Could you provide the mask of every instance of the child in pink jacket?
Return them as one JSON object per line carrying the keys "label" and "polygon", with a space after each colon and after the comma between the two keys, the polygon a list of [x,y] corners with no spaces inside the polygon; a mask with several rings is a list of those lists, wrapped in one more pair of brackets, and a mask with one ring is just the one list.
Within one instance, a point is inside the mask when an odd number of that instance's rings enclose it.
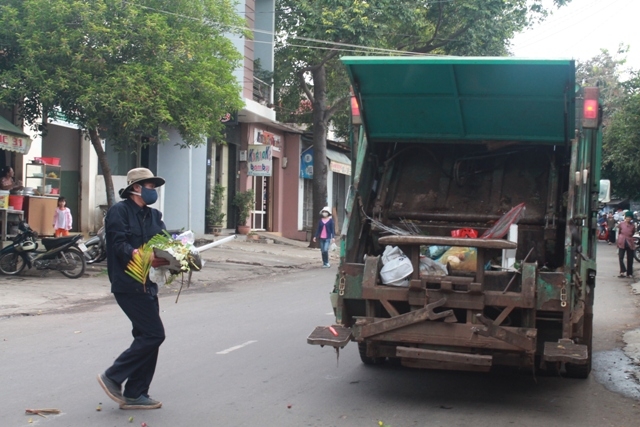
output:
{"label": "child in pink jacket", "polygon": [[66,208],[66,199],[63,197],[58,197],[58,205],[55,212],[53,220],[54,236],[57,237],[64,237],[69,235],[69,231],[72,227],[72,216],[69,208]]}

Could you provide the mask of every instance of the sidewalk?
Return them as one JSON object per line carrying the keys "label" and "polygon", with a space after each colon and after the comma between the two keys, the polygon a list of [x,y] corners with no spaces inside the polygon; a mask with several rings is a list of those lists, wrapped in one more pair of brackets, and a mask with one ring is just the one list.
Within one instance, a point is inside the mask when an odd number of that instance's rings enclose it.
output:
{"label": "sidewalk", "polygon": [[[320,268],[322,264],[319,249],[310,249],[307,242],[301,242],[261,232],[259,241],[248,240],[245,236],[240,236],[235,240],[203,252],[202,257],[205,263],[201,271],[193,273],[190,287],[182,289],[182,294],[197,292],[216,291],[233,282],[285,274],[302,269]],[[84,276],[78,279],[69,279],[55,271],[26,270],[17,276],[0,275],[0,319],[15,316],[25,316],[64,312],[70,310],[81,310],[93,304],[113,302],[105,263],[88,265]],[[177,295],[180,285],[179,276],[173,283],[160,289],[160,295]],[[329,252],[334,270],[338,264],[339,252]],[[211,235],[204,235],[203,240],[213,241],[218,238]]]}

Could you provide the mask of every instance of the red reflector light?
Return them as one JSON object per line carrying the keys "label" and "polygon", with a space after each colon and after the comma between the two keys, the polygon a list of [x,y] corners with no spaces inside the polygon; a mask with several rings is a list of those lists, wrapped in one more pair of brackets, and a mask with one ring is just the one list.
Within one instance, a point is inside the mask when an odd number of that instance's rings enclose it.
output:
{"label": "red reflector light", "polygon": [[598,104],[597,100],[590,99],[586,99],[585,101],[584,99],[584,108],[583,115],[585,119],[596,119],[598,114]]}
{"label": "red reflector light", "polygon": [[355,96],[351,96],[351,112],[353,116],[359,116],[360,114],[359,108],[358,104],[357,99]]}

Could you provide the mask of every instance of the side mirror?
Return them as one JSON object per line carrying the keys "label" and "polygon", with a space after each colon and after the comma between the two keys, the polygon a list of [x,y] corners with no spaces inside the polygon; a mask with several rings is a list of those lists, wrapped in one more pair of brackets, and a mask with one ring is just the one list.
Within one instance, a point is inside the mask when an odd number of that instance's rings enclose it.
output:
{"label": "side mirror", "polygon": [[599,190],[599,194],[598,199],[600,203],[606,203],[610,202],[611,198],[611,187],[610,180],[600,180]]}

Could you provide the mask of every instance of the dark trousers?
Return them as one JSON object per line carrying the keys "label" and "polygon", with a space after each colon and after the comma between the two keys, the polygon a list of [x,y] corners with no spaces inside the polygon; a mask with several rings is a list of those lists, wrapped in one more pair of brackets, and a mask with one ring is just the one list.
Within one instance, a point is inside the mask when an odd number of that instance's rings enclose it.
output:
{"label": "dark trousers", "polygon": [[149,294],[129,293],[114,293],[115,298],[120,307],[131,321],[133,326],[132,333],[134,339],[130,347],[122,353],[105,373],[108,378],[120,384],[126,382],[123,395],[130,398],[137,398],[143,395],[148,396],[148,392],[155,370],[160,346],[165,338],[165,331],[159,313],[159,307],[158,298]]}
{"label": "dark trousers", "polygon": [[[618,249],[619,254],[620,273],[625,274],[629,276],[633,275],[633,260],[634,250],[630,249],[628,247],[624,249]],[[625,269],[624,258],[626,252],[627,263],[626,261],[626,267]]]}
{"label": "dark trousers", "polygon": [[608,241],[611,243],[616,243],[616,230],[612,229],[609,229]]}

